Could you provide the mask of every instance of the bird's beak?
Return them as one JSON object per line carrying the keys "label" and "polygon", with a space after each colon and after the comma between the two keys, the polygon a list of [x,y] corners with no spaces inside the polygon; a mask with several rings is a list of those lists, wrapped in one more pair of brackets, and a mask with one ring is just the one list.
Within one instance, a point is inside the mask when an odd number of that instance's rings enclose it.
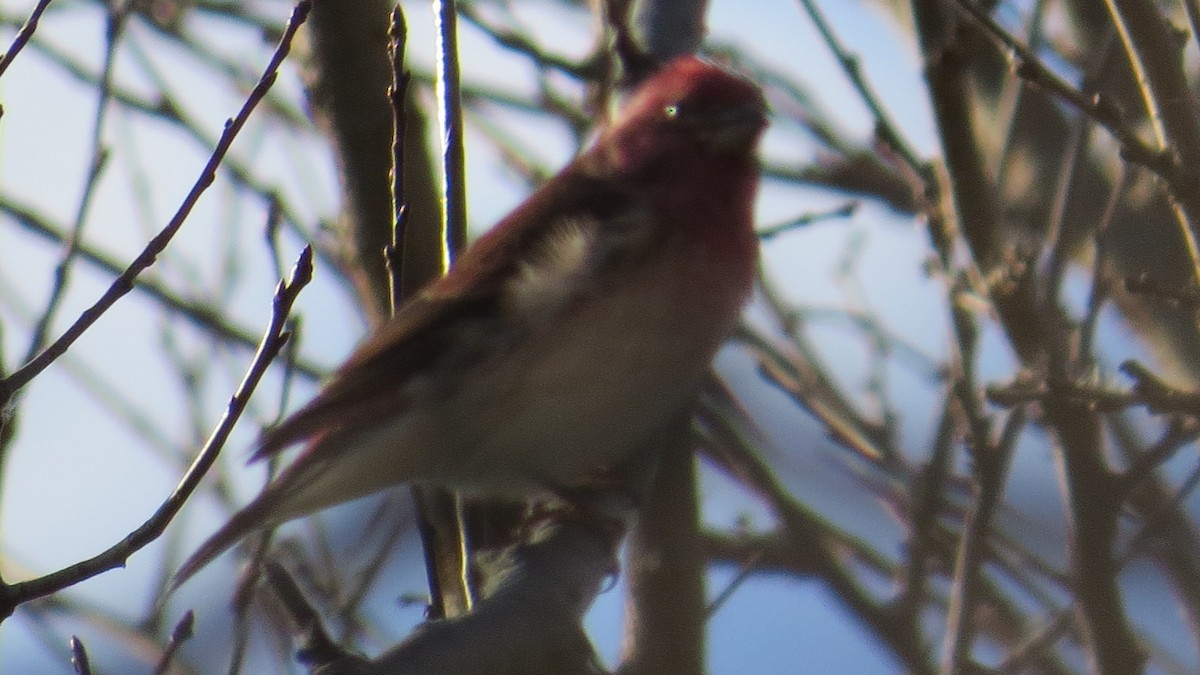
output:
{"label": "bird's beak", "polygon": [[716,154],[747,154],[752,151],[759,137],[767,125],[767,110],[765,104],[757,101],[715,112],[705,121],[700,132],[701,140]]}

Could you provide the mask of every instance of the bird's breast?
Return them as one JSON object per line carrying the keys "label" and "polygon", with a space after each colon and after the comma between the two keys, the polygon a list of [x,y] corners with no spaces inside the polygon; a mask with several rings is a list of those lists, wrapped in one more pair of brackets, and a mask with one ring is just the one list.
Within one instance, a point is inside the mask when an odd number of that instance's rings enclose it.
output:
{"label": "bird's breast", "polygon": [[[712,262],[690,252],[676,251],[630,271],[593,296],[569,304],[554,317],[535,326],[505,353],[480,365],[483,385],[457,394],[447,409],[447,424],[453,424],[454,410],[469,411],[480,416],[448,433],[470,433],[471,438],[462,437],[464,472],[485,474],[502,482],[529,479],[532,489],[577,484],[619,464],[639,450],[688,405],[714,355],[736,320],[746,290],[728,289],[716,294],[701,279],[713,271]],[[512,468],[512,475],[504,477],[502,467]]]}

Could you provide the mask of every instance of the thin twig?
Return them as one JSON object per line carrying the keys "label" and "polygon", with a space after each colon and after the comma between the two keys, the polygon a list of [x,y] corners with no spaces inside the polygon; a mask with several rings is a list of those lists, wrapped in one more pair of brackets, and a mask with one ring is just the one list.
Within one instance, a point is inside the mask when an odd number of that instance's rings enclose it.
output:
{"label": "thin twig", "polygon": [[388,33],[389,39],[388,48],[393,79],[387,92],[392,112],[393,129],[391,149],[390,188],[393,220],[391,242],[384,255],[388,266],[388,276],[391,293],[390,302],[393,316],[407,294],[403,286],[404,272],[404,243],[406,239],[408,211],[404,187],[404,161],[406,125],[405,105],[410,79],[404,62],[407,28],[402,8],[399,4],[393,9]]}
{"label": "thin twig", "polygon": [[[133,397],[116,386],[109,375],[100,373],[100,365],[68,352],[59,362],[65,374],[100,406],[108,419],[122,421],[132,434],[168,462],[180,461],[181,455],[180,442],[163,428],[164,421],[154,417],[152,411],[138,405]],[[0,301],[9,317],[8,327],[22,327],[33,324],[33,312],[22,296],[0,270]]]}
{"label": "thin twig", "polygon": [[706,618],[711,619],[716,613],[735,593],[744,583],[752,578],[759,571],[759,564],[764,554],[763,550],[759,550],[747,557],[739,566],[737,573],[734,578],[725,585],[708,604],[705,609]]}
{"label": "thin twig", "polygon": [[922,644],[913,624],[887,606],[876,601],[862,584],[851,573],[842,556],[844,549],[837,542],[850,536],[839,532],[810,510],[793,499],[774,474],[750,448],[753,443],[741,427],[745,425],[745,414],[737,411],[737,405],[728,389],[716,382],[711,382],[702,394],[698,420],[692,425],[705,435],[701,444],[730,475],[766,502],[776,512],[783,534],[778,540],[787,544],[792,569],[819,576],[850,612],[887,646],[911,673],[934,673],[926,646]]}
{"label": "thin twig", "polygon": [[1157,511],[1153,511],[1145,515],[1142,527],[1128,543],[1122,555],[1118,556],[1118,565],[1123,568],[1133,561],[1142,551],[1144,546],[1160,528],[1170,525],[1172,520],[1176,519],[1184,502],[1200,483],[1200,464],[1190,472],[1167,502],[1159,505]]}
{"label": "thin twig", "polygon": [[[157,90],[156,98],[151,100],[122,87],[118,83],[113,86],[113,100],[125,108],[165,122],[175,127],[206,152],[212,153],[220,139],[212,139],[200,123],[188,117],[186,108],[168,93],[171,79],[160,72],[136,42],[131,41],[123,44]],[[347,286],[350,282],[336,263],[336,256],[325,246],[321,246],[316,232],[307,226],[308,220],[303,218],[290,206],[279,198],[278,188],[258,178],[252,170],[235,156],[225,155],[221,164],[224,175],[234,186],[249,191],[270,208],[271,204],[278,203],[283,224],[298,237],[316,244],[315,253],[323,268],[337,273],[336,279]],[[36,36],[31,42],[39,53],[86,87],[93,88],[99,86],[100,76],[89,71],[89,67],[73,58],[65,51]],[[311,131],[311,127],[299,127],[291,116],[282,118],[288,125],[288,133],[299,133]],[[263,98],[263,104],[270,101],[269,95]]]}
{"label": "thin twig", "polygon": [[1119,478],[1118,494],[1122,496],[1141,485],[1142,481],[1149,477],[1155,469],[1173,457],[1182,448],[1200,437],[1200,424],[1194,417],[1176,417],[1171,420],[1166,431],[1158,441],[1139,455]]}
{"label": "thin twig", "polygon": [[541,68],[551,68],[580,80],[590,79],[594,75],[595,67],[594,61],[577,62],[563,57],[548,53],[524,34],[516,31],[490,25],[469,4],[463,6],[458,10],[463,20],[474,26],[497,42],[502,47],[527,56]]}
{"label": "thin twig", "polygon": [[1019,407],[1011,413],[996,444],[985,448],[972,448],[978,494],[960,542],[955,564],[954,584],[947,614],[947,626],[943,647],[942,672],[948,674],[965,672],[970,659],[975,632],[972,620],[977,602],[982,569],[988,558],[987,541],[994,516],[1001,503],[1016,445],[1026,422],[1026,407]]}
{"label": "thin twig", "polygon": [[817,29],[823,40],[837,59],[847,77],[876,121],[876,133],[888,145],[913,173],[928,178],[930,173],[930,168],[927,162],[923,161],[912,146],[906,139],[885,109],[864,76],[858,58],[847,50],[840,42],[822,13],[813,0],[799,0]]}
{"label": "thin twig", "polygon": [[1147,407],[1151,411],[1157,413],[1179,412],[1200,416],[1200,391],[1185,391],[1175,388],[1149,370],[1145,365],[1133,360],[1128,360],[1121,365],[1121,371],[1135,380],[1133,391]]}
{"label": "thin twig", "polygon": [[2,76],[18,53],[22,50],[32,37],[37,28],[40,19],[51,0],[40,0],[37,4],[4,55],[0,56],[0,76]]}
{"label": "thin twig", "polygon": [[1194,185],[1200,174],[1200,126],[1188,76],[1184,71],[1181,41],[1176,38],[1173,27],[1157,7],[1143,0],[1106,0],[1106,5],[1119,34],[1129,60],[1157,142],[1173,169],[1167,183],[1172,196],[1171,205],[1191,267],[1191,278],[1200,282],[1200,200]]}
{"label": "thin twig", "polygon": [[1046,623],[1042,628],[1034,633],[1023,643],[1006,655],[1004,662],[993,672],[1002,673],[1021,673],[1030,672],[1029,668],[1035,661],[1052,652],[1054,645],[1071,631],[1073,613],[1069,608],[1054,613],[1053,618]]}
{"label": "thin twig", "polygon": [[7,617],[19,605],[32,599],[52,594],[111,569],[123,566],[129,557],[159,537],[185,504],[217,457],[257,385],[289,336],[284,329],[288,314],[301,289],[312,279],[312,249],[306,246],[298,259],[289,279],[280,281],[274,298],[272,316],[258,352],[230,401],[222,418],[197,456],[172,493],[149,519],[119,542],[98,555],[42,577],[0,588],[0,617]]}
{"label": "thin twig", "polygon": [[291,575],[279,563],[267,562],[265,570],[270,587],[285,610],[295,631],[303,637],[298,659],[315,670],[329,668],[329,672],[355,672],[348,661],[358,661],[354,656],[341,649],[324,628],[320,615],[311,605]]}
{"label": "thin twig", "polygon": [[71,663],[77,675],[91,675],[92,672],[88,656],[82,640],[73,635],[70,641],[71,657]]}
{"label": "thin twig", "polygon": [[1108,269],[1109,246],[1110,240],[1108,233],[1115,216],[1130,185],[1133,172],[1122,162],[1117,169],[1103,214],[1096,224],[1094,232],[1095,249],[1091,280],[1092,284],[1087,303],[1087,308],[1080,324],[1080,352],[1078,360],[1081,367],[1089,369],[1095,362],[1095,337],[1101,313],[1111,290],[1111,282]]}
{"label": "thin twig", "polygon": [[758,235],[761,240],[768,240],[786,232],[820,222],[833,219],[850,218],[856,213],[861,203],[856,200],[851,200],[838,207],[824,211],[806,213],[788,221],[758,230]]}
{"label": "thin twig", "polygon": [[947,487],[963,432],[963,417],[957,391],[953,385],[943,396],[942,414],[938,423],[930,458],[921,470],[912,472],[913,476],[908,483],[911,496],[909,511],[909,531],[902,589],[895,604],[899,611],[915,621],[923,610],[928,591],[927,585],[931,570],[928,561],[935,556],[936,540],[942,531],[939,520],[947,501]]}
{"label": "thin twig", "polygon": [[73,265],[78,256],[79,249],[88,215],[96,190],[110,154],[103,142],[105,123],[112,94],[112,76],[117,46],[125,22],[127,3],[112,3],[108,9],[105,53],[101,72],[91,138],[89,168],[76,211],[74,223],[64,243],[60,258],[55,267],[50,296],[33,330],[29,345],[23,361],[30,361],[44,347],[48,333],[67,290]]}
{"label": "thin twig", "polygon": [[137,277],[156,260],[182,226],[200,197],[215,180],[216,172],[229,148],[257,104],[275,81],[279,67],[289,51],[292,38],[306,17],[312,0],[302,0],[297,5],[282,37],[261,78],[235,117],[227,121],[221,138],[197,180],[170,221],[147,245],[141,253],[110,286],[100,299],[82,313],[72,326],[36,357],[0,382],[0,404],[4,403],[70,348],[79,337],[122,297],[134,288]]}
{"label": "thin twig", "polygon": [[[1010,183],[1010,167],[1020,166],[1019,162],[1013,163],[1014,151],[1017,147],[1018,137],[1017,131],[1027,94],[1030,87],[1028,82],[1020,78],[1006,78],[996,108],[1005,112],[1006,120],[1003,126],[1005,130],[1003,144],[998,156],[995,181],[998,193],[1004,194]],[[1028,44],[1031,50],[1035,52],[1044,45],[1044,22],[1047,0],[1036,0],[1028,22]]]}
{"label": "thin twig", "polygon": [[401,500],[389,498],[381,500],[379,506],[367,523],[360,541],[364,548],[368,543],[366,535],[370,534],[376,541],[376,550],[365,564],[353,574],[349,575],[350,585],[339,605],[348,610],[362,607],[365,598],[380,575],[385,571],[386,565],[400,540],[410,529],[412,523],[399,513]]}
{"label": "thin twig", "polygon": [[191,610],[187,610],[172,631],[169,642],[154,669],[154,675],[163,675],[169,671],[173,659],[185,642],[194,635],[195,613]]}
{"label": "thin twig", "polygon": [[[176,315],[187,320],[203,331],[232,345],[252,350],[257,347],[258,337],[249,330],[230,321],[219,307],[183,297],[152,278],[141,276],[135,282],[134,289],[153,301],[172,311]],[[15,196],[0,190],[0,212],[5,214],[31,234],[58,243],[63,243],[68,235],[63,226],[52,223],[28,206],[15,201]],[[81,260],[109,275],[120,276],[126,267],[112,255],[83,242],[77,249]],[[319,380],[327,374],[327,368],[306,358],[296,358],[295,371],[310,381]]]}
{"label": "thin twig", "polygon": [[1127,126],[1120,113],[1108,99],[1098,95],[1090,96],[1082,92],[1052,72],[1029,47],[1008,32],[971,0],[955,0],[956,4],[981,26],[985,29],[985,33],[1019,59],[1018,74],[1070,104],[1102,125],[1122,145],[1122,156],[1131,162],[1146,167],[1171,183],[1175,182],[1175,169],[1168,154],[1152,148],[1141,140],[1133,129]]}

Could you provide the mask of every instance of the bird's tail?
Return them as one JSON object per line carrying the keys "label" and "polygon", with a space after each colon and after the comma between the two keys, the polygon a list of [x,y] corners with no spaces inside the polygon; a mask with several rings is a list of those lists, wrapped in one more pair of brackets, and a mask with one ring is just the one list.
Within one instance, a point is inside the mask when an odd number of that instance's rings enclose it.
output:
{"label": "bird's tail", "polygon": [[201,545],[183,564],[172,578],[167,587],[167,594],[171,593],[204,567],[250,534],[285,521],[286,517],[280,518],[274,502],[278,501],[269,489],[258,498],[232,516],[230,520]]}

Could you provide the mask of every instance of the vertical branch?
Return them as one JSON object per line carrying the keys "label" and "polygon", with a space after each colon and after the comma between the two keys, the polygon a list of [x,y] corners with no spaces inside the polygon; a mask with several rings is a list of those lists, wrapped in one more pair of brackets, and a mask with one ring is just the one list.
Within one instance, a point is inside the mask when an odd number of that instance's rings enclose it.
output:
{"label": "vertical branch", "polygon": [[391,213],[387,177],[390,164],[389,143],[392,131],[392,115],[386,100],[380,95],[391,82],[385,51],[389,0],[361,0],[355,3],[315,2],[307,33],[308,48],[304,65],[305,86],[314,121],[328,139],[337,163],[341,205],[337,221],[336,254],[338,269],[353,283],[364,314],[372,325],[388,317],[390,286],[379,256],[391,239]]}
{"label": "vertical branch", "polygon": [[987,540],[994,515],[1001,503],[1013,454],[1026,420],[1026,409],[1022,407],[1013,411],[1006,423],[998,443],[985,448],[973,448],[976,496],[961,539],[955,563],[954,584],[948,609],[947,626],[943,647],[942,672],[947,674],[968,672],[974,631],[971,621],[979,594],[982,569],[987,557]]}
{"label": "vertical branch", "polygon": [[391,150],[390,191],[392,210],[392,235],[390,244],[385,248],[385,257],[388,267],[391,312],[392,316],[406,296],[404,285],[404,246],[408,217],[407,203],[404,187],[404,159],[406,124],[405,102],[410,78],[404,64],[407,29],[402,9],[398,4],[392,11],[388,34],[389,38],[388,49],[392,73],[392,82],[387,91],[392,114],[393,126]]}
{"label": "vertical branch", "polygon": [[895,604],[897,611],[915,625],[928,597],[929,559],[935,555],[935,538],[939,532],[939,516],[945,505],[944,491],[947,487],[956,454],[955,450],[961,439],[963,417],[956,386],[943,396],[942,411],[933,443],[933,451],[930,458],[911,481],[912,500],[906,566],[902,589]]}
{"label": "vertical branch", "polygon": [[706,34],[705,19],[708,0],[637,0],[634,4],[632,23],[634,37],[643,51],[659,62],[664,62],[674,57],[697,52]]}
{"label": "vertical branch", "polygon": [[[310,52],[304,66],[305,83],[313,118],[329,142],[336,160],[343,204],[337,221],[338,270],[353,281],[365,314],[371,323],[378,323],[390,315],[390,282],[379,255],[391,241],[394,216],[387,177],[393,161],[390,151],[393,132],[393,113],[382,93],[393,82],[385,52],[387,23],[391,5],[388,0],[360,0],[356,2],[320,2],[315,6],[308,30]],[[438,232],[439,207],[434,164],[425,142],[427,119],[419,105],[412,105],[416,87],[409,87],[405,123],[403,175],[408,224],[404,236],[403,287],[410,293],[441,273],[441,244]]]}
{"label": "vertical branch", "polygon": [[[1049,364],[1048,393],[1043,402],[1044,420],[1057,437],[1065,496],[1072,523],[1072,558],[1076,594],[1090,652],[1100,672],[1140,673],[1143,658],[1125,613],[1113,549],[1120,503],[1112,498],[1114,477],[1105,464],[1104,443],[1096,411],[1070,394],[1073,369],[1069,336],[1057,310],[1050,314],[1038,305],[1038,280],[1027,272],[992,290],[991,299],[1010,342],[1024,364]],[[926,65],[926,71],[956,207],[970,251],[986,273],[1004,269],[1006,255],[992,183],[978,151],[964,68],[965,58],[959,32],[967,28],[950,15],[947,5],[937,0],[913,0],[913,12]]]}
{"label": "vertical branch", "polygon": [[467,219],[465,181],[465,149],[464,144],[460,73],[457,42],[457,16],[455,0],[435,0],[434,4],[438,39],[437,86],[443,147],[443,192],[442,235],[446,246],[443,256],[444,269],[448,269],[458,254],[465,248],[467,241]]}
{"label": "vertical branch", "polygon": [[443,488],[412,486],[419,532],[422,542],[431,599],[430,619],[453,618],[468,614],[474,603],[474,594],[470,581],[468,540],[463,518],[461,501],[453,491]]}
{"label": "vertical branch", "polygon": [[[457,12],[455,0],[434,0],[438,57],[436,75],[442,142],[442,177],[443,195],[440,227],[441,253],[441,272],[445,273],[467,244],[467,226],[465,177],[465,155],[460,73],[457,43]],[[470,612],[474,595],[470,584],[468,543],[461,500],[453,491],[441,488],[414,487],[413,491],[426,558],[427,574],[435,598],[432,611],[446,617],[455,617]]]}
{"label": "vertical branch", "polygon": [[[436,79],[443,146],[442,165],[443,200],[440,237],[442,242],[442,273],[448,270],[459,253],[467,246],[467,225],[465,181],[465,155],[460,74],[457,43],[457,13],[455,0],[434,0],[438,56]],[[434,611],[450,618],[470,611],[473,596],[467,567],[469,559],[461,502],[452,491],[435,488],[430,489],[414,488],[416,503],[426,557],[427,573],[435,600]]]}
{"label": "vertical branch", "polygon": [[651,449],[661,456],[648,496],[640,506],[640,516],[629,540],[627,614],[622,672],[631,675],[697,675],[704,672],[705,600],[704,579],[707,568],[701,545],[699,500],[694,449],[688,444],[686,418],[674,427],[678,430],[667,447]]}
{"label": "vertical branch", "polygon": [[1071,519],[1071,538],[1075,591],[1082,623],[1095,669],[1102,673],[1140,673],[1143,667],[1143,655],[1126,616],[1118,579],[1121,568],[1113,554],[1121,505],[1114,497],[1115,478],[1102,461],[1103,440],[1093,412],[1089,412],[1085,406],[1071,400],[1070,393],[1053,384],[1044,404],[1046,417],[1058,435],[1060,471]]}
{"label": "vertical branch", "polygon": [[[660,447],[646,448],[660,457],[630,539],[628,555],[628,617],[625,629],[625,673],[652,675],[691,675],[705,672],[705,580],[707,564],[700,545],[700,515],[695,450],[688,442],[688,417],[675,421]],[[706,0],[637,0],[632,17],[631,35],[639,44],[626,46],[625,65],[633,82],[650,72],[639,73],[638,54],[652,57],[645,65],[695,51],[704,38]]]}
{"label": "vertical branch", "polygon": [[[457,509],[450,494],[436,489],[413,487],[413,494],[418,530],[422,543],[430,601],[429,616],[436,619],[463,614],[469,607],[470,590],[461,582],[466,557],[462,553],[463,536],[457,522]],[[406,129],[405,104],[409,79],[404,63],[407,29],[402,8],[398,4],[391,13],[388,50],[393,78],[388,93],[393,118],[392,159],[390,190],[393,220],[391,241],[384,251],[389,277],[391,313],[393,318],[407,296],[405,284],[406,232],[408,213],[404,190],[404,144]]]}
{"label": "vertical branch", "polygon": [[1183,40],[1175,35],[1156,4],[1142,0],[1106,0],[1106,4],[1130,59],[1160,147],[1173,155],[1173,206],[1192,266],[1193,281],[1200,283],[1200,245],[1196,242],[1200,232],[1200,193],[1193,187],[1200,174],[1200,127],[1191,89],[1183,69]]}
{"label": "vertical branch", "polygon": [[1183,4],[1185,8],[1191,30],[1192,39],[1191,42],[1195,45],[1197,40],[1200,39],[1200,0],[1184,0]]}
{"label": "vertical branch", "polygon": [[125,5],[115,4],[109,8],[106,22],[105,51],[98,88],[98,95],[93,123],[90,152],[91,158],[82,193],[79,199],[72,228],[63,243],[62,252],[54,271],[54,279],[50,295],[34,328],[25,357],[25,361],[31,360],[45,345],[46,340],[70,283],[71,270],[79,256],[85,226],[96,189],[106,166],[109,154],[103,140],[107,112],[112,95],[112,76],[116,51],[123,29],[126,17]]}

